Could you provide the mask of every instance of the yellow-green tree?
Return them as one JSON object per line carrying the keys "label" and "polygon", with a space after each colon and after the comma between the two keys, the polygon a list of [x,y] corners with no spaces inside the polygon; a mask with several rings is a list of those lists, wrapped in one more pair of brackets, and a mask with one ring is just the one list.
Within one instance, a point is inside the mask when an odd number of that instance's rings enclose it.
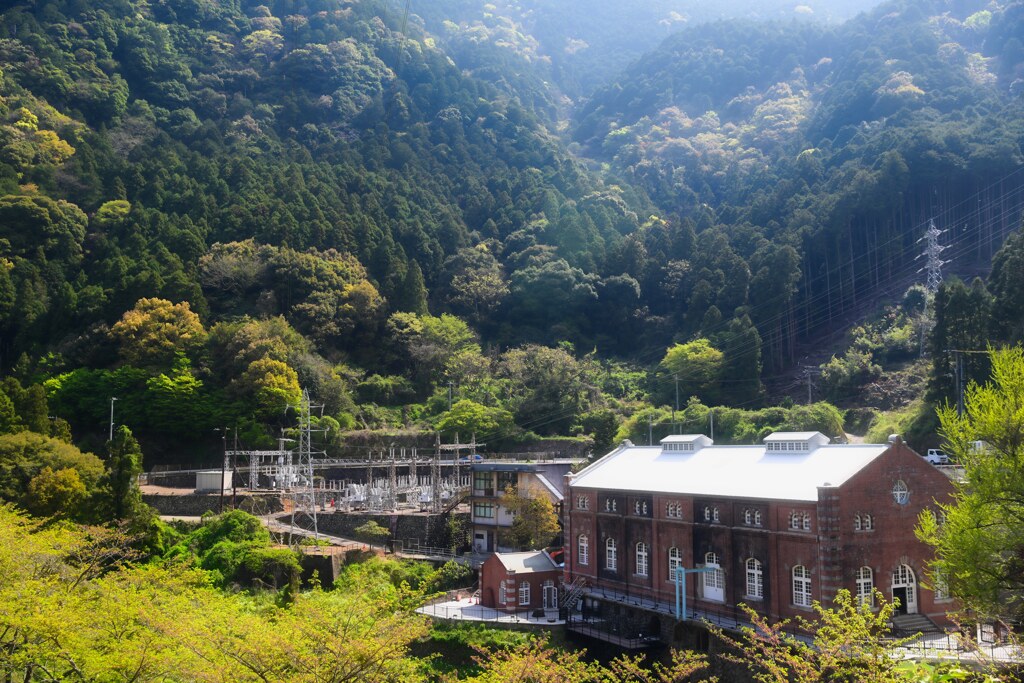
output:
{"label": "yellow-green tree", "polygon": [[1024,349],[1016,347],[991,352],[991,380],[985,384],[972,383],[965,394],[965,413],[958,415],[956,409],[947,405],[939,409],[940,433],[946,450],[964,469],[963,477],[955,481],[954,502],[938,501],[942,515],[922,514],[918,534],[937,549],[937,558],[933,565],[933,580],[943,581],[949,590],[968,607],[985,617],[1008,618],[1024,614],[1024,435]]}
{"label": "yellow-green tree", "polygon": [[506,539],[513,545],[525,549],[537,549],[549,546],[561,529],[551,501],[544,492],[536,490],[522,490],[510,488],[504,492],[499,504],[514,515],[513,523]]}
{"label": "yellow-green tree", "polygon": [[120,355],[124,361],[133,366],[163,370],[171,368],[177,354],[192,356],[205,344],[207,333],[198,316],[191,309],[187,301],[174,304],[164,299],[154,298],[143,298],[138,301],[133,309],[126,311],[122,317],[111,329],[112,336],[118,342]]}

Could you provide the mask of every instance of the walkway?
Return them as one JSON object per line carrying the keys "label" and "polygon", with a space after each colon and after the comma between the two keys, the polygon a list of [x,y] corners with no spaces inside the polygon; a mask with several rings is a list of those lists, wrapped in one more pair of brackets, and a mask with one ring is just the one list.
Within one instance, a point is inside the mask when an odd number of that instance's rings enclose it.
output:
{"label": "walkway", "polygon": [[528,611],[510,613],[479,605],[477,598],[470,597],[456,600],[449,600],[426,605],[416,610],[419,613],[435,618],[457,621],[483,622],[524,625],[539,627],[550,627],[564,624],[563,620],[559,619],[558,610],[546,610],[543,617],[535,617],[532,610]]}

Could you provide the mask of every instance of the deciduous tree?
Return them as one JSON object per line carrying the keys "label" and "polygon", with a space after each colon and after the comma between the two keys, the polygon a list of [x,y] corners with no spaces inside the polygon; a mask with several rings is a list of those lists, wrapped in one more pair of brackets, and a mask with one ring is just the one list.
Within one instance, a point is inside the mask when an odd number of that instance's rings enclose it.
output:
{"label": "deciduous tree", "polygon": [[933,580],[944,581],[951,593],[980,615],[1001,618],[1019,617],[1024,611],[1024,350],[1016,347],[991,352],[992,372],[990,381],[984,384],[972,383],[966,393],[964,415],[958,415],[956,409],[948,405],[939,408],[940,433],[946,450],[964,469],[963,479],[955,480],[955,498],[953,502],[937,501],[942,515],[922,514],[918,534],[936,548],[937,558],[933,566]]}

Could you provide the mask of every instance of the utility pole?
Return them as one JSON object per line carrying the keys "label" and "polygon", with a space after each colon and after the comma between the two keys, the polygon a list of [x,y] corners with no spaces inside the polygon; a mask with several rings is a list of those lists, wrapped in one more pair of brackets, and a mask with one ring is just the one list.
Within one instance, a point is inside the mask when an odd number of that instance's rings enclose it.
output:
{"label": "utility pole", "polygon": [[453,391],[453,382],[449,381],[448,384],[448,407],[449,413],[452,409]]}
{"label": "utility pole", "polygon": [[965,370],[964,355],[964,351],[956,349],[950,349],[946,351],[954,356],[954,377],[955,389],[957,397],[957,408],[958,416],[962,416],[964,411]]}
{"label": "utility pole", "polygon": [[233,510],[236,509],[236,497],[237,467],[238,439],[238,434],[237,423],[234,428],[234,436],[232,458],[232,491],[231,506]]}
{"label": "utility pole", "polygon": [[224,510],[224,493],[223,480],[226,474],[228,463],[227,440],[227,426],[222,429],[215,429],[222,432],[223,455],[221,475],[219,486],[219,513],[223,514]]}
{"label": "utility pole", "polygon": [[110,415],[109,432],[109,436],[108,441],[112,442],[113,438],[114,422],[114,402],[120,399],[116,397],[110,397]]}
{"label": "utility pole", "polygon": [[812,366],[805,366],[805,370],[804,372],[807,385],[807,405],[811,404],[813,400],[812,389],[813,391],[813,376],[817,369]]}
{"label": "utility pole", "polygon": [[652,429],[653,423],[653,416],[649,414],[648,416],[649,438],[649,446],[653,445],[653,433]]}
{"label": "utility pole", "polygon": [[679,379],[678,374],[674,375],[675,389],[675,402],[673,410],[672,419],[672,428],[673,433],[676,433],[676,414],[679,410]]}

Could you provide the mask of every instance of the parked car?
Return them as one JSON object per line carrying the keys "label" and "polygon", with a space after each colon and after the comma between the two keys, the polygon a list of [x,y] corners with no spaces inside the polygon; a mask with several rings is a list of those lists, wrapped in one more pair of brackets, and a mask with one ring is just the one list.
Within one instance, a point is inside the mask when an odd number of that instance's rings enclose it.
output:
{"label": "parked car", "polygon": [[929,449],[924,457],[926,461],[934,465],[946,465],[950,463],[949,456],[939,449]]}
{"label": "parked car", "polygon": [[459,458],[459,462],[463,463],[476,462],[482,462],[484,459],[482,455],[478,454],[470,454],[472,455],[463,456]]}

